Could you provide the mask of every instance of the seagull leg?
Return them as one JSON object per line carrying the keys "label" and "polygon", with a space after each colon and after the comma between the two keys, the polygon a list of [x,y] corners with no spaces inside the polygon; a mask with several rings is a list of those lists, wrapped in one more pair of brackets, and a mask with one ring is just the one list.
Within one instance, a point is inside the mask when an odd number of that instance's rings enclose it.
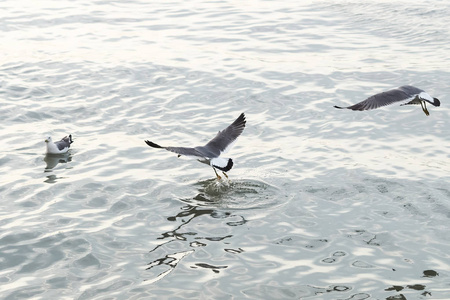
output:
{"label": "seagull leg", "polygon": [[228,179],[229,179],[229,178],[225,172],[222,172],[224,176]]}
{"label": "seagull leg", "polygon": [[213,166],[213,169],[216,175],[218,180],[222,179],[221,178],[218,174],[215,168]]}
{"label": "seagull leg", "polygon": [[429,113],[426,107],[426,103],[424,101],[420,101],[420,103],[424,112],[428,117],[429,115]]}

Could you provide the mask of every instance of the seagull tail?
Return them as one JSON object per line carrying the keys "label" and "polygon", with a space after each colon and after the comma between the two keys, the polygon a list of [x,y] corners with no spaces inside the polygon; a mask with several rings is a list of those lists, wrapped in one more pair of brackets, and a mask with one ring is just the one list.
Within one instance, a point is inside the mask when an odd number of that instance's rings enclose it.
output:
{"label": "seagull tail", "polygon": [[147,140],[145,140],[145,143],[151,147],[156,148],[165,148],[157,144]]}
{"label": "seagull tail", "polygon": [[228,172],[232,168],[234,163],[233,162],[231,158],[224,158],[218,157],[216,158],[212,158],[210,162],[210,164],[211,166],[220,170],[224,172]]}

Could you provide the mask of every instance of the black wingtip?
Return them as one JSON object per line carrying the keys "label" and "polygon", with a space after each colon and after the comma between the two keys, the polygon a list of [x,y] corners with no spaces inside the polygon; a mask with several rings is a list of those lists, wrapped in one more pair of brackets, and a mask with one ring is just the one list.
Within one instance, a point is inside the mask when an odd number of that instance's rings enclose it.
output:
{"label": "black wingtip", "polygon": [[145,143],[151,147],[156,148],[163,148],[163,147],[157,144],[147,140],[145,140]]}
{"label": "black wingtip", "polygon": [[68,137],[69,137],[69,144],[72,144],[73,142],[72,136],[70,133]]}
{"label": "black wingtip", "polygon": [[232,123],[235,125],[241,124],[245,127],[246,122],[246,118],[245,113],[241,113],[237,119]]}
{"label": "black wingtip", "polygon": [[333,106],[338,109],[345,109],[345,107],[335,106],[337,105]]}

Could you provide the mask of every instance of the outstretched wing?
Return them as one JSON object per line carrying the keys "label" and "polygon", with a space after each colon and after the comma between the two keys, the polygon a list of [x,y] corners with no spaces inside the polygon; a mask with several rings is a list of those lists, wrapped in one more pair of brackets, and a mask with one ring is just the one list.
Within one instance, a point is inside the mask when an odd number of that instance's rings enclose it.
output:
{"label": "outstretched wing", "polygon": [[360,111],[373,109],[391,104],[397,102],[405,101],[410,100],[424,91],[420,89],[412,86],[401,86],[401,87],[384,92],[374,95],[361,102],[358,103],[351,106],[345,107],[334,106],[335,108],[356,110]]}
{"label": "outstretched wing", "polygon": [[215,137],[204,146],[199,146],[194,148],[180,147],[164,147],[152,142],[147,140],[145,141],[150,147],[157,148],[161,148],[179,154],[177,155],[191,156],[205,158],[214,158],[219,156],[223,152],[229,149],[232,144],[243,131],[245,127],[246,122],[244,113],[242,113],[233,123],[223,130],[218,133]]}
{"label": "outstretched wing", "polygon": [[156,148],[166,149],[167,150],[175,153],[179,155],[189,156],[202,157],[202,158],[205,156],[194,148],[180,147],[164,147],[150,141],[146,140],[145,142],[151,147]]}
{"label": "outstretched wing", "polygon": [[226,152],[232,145],[234,141],[238,138],[243,131],[245,127],[246,121],[244,112],[233,122],[233,123],[223,130],[218,132],[218,134],[210,141],[206,145],[202,147],[196,147],[199,151],[208,153],[210,157],[218,157],[222,152]]}

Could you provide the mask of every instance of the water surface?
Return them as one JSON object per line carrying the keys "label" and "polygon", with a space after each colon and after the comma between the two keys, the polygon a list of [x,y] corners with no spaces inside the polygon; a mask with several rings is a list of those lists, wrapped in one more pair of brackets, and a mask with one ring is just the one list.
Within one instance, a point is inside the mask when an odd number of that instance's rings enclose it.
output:
{"label": "water surface", "polygon": [[[41,1],[37,2],[5,1],[0,24],[0,140],[0,271],[0,291],[3,299],[442,299],[449,296],[450,154],[449,72],[450,8],[446,1],[343,2],[252,1],[244,5],[238,1],[142,2]],[[145,145],[146,138],[162,145],[202,145],[235,119],[243,111],[247,115],[247,127],[230,154],[236,164],[229,174],[230,181],[217,182],[210,167]],[[431,107],[428,118],[419,107],[400,107],[396,105],[368,112],[335,110],[332,105],[347,105],[361,101],[372,94],[405,84],[416,85],[442,101],[442,107]],[[75,141],[69,154],[58,157],[45,156],[44,138],[49,134],[56,140],[71,132]]]}

